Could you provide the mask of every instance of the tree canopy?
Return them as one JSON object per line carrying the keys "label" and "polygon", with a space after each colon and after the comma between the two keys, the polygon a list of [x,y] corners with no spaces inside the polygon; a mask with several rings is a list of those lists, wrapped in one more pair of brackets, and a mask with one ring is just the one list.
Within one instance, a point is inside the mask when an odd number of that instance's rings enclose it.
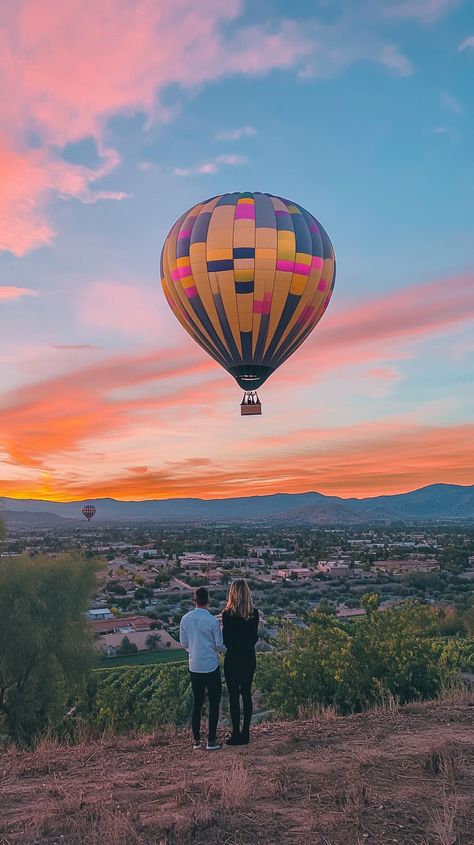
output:
{"label": "tree canopy", "polygon": [[68,702],[82,687],[95,660],[92,635],[87,622],[86,611],[95,587],[95,564],[77,555],[65,555],[54,558],[42,557],[0,558],[0,728],[7,732],[19,742],[30,742],[48,726],[58,724],[64,715]]}

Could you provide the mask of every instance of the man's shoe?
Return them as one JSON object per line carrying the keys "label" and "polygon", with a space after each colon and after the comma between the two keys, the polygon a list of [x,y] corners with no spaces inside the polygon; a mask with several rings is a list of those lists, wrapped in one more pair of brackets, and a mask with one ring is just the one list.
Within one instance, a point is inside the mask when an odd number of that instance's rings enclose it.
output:
{"label": "man's shoe", "polygon": [[193,746],[193,750],[200,750],[204,749],[204,744],[202,741],[198,740],[196,741],[195,739]]}
{"label": "man's shoe", "polygon": [[241,741],[241,737],[240,733],[238,734],[231,734],[225,741],[226,745],[233,746],[237,746],[242,744]]}
{"label": "man's shoe", "polygon": [[214,751],[218,750],[222,748],[222,744],[216,740],[212,740],[214,741],[208,741],[206,746],[206,750],[209,751]]}

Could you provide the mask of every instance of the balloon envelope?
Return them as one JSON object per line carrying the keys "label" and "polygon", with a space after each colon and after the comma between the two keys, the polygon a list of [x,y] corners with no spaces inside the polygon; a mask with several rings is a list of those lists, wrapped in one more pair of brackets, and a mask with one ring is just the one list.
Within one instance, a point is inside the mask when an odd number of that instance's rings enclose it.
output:
{"label": "balloon envelope", "polygon": [[161,275],[164,292],[171,309],[188,333],[248,391],[255,390],[297,349],[319,322],[331,298],[335,280],[335,254],[329,237],[319,222],[301,206],[282,198],[262,193],[228,193],[199,203],[183,215],[170,230],[163,247],[161,261]]}
{"label": "balloon envelope", "polygon": [[92,519],[96,512],[96,509],[94,505],[85,505],[82,509],[82,513],[89,522]]}

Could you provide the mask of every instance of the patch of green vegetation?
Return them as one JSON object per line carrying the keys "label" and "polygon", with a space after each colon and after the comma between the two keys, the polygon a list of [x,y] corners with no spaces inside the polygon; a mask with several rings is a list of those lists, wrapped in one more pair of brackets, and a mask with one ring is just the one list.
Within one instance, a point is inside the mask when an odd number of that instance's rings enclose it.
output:
{"label": "patch of green vegetation", "polygon": [[181,663],[187,660],[187,652],[183,649],[175,649],[171,650],[157,650],[119,657],[103,658],[100,662],[100,670],[111,669],[124,666],[133,667],[139,665],[144,665],[168,663]]}

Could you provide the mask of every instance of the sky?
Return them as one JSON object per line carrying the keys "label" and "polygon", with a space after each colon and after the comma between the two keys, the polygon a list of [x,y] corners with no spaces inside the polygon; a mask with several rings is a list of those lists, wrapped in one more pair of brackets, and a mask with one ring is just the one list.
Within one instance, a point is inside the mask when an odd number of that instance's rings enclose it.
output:
{"label": "sky", "polygon": [[[474,10],[470,0],[197,0],[17,0],[0,9],[0,495],[65,500],[108,496],[135,499],[195,496],[208,498],[316,490],[330,495],[363,496],[402,492],[435,482],[474,484],[474,330]],[[293,199],[318,218],[330,235],[337,257],[336,285],[329,308],[313,334],[261,389],[262,417],[240,417],[241,392],[236,383],[189,338],[170,311],[161,289],[159,261],[162,244],[175,219],[198,201],[226,191],[263,191]]]}

